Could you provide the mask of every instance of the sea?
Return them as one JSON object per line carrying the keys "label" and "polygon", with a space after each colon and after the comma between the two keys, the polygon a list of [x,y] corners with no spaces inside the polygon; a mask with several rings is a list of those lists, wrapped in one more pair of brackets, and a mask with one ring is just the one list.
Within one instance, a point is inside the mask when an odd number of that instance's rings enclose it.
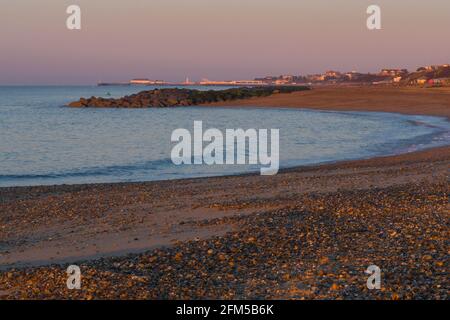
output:
{"label": "sea", "polygon": [[[405,153],[450,144],[450,124],[444,117],[420,116],[373,112],[340,112],[282,108],[278,107],[254,108],[183,107],[156,109],[119,109],[70,108],[65,105],[82,97],[98,96],[115,98],[155,88],[134,86],[1,86],[0,91],[0,187],[149,181],[214,176],[259,172],[260,165],[174,165],[171,159],[171,150],[175,144],[170,140],[174,129],[183,128],[193,131],[193,121],[202,121],[204,130],[209,128],[226,129],[280,129],[279,154],[281,168],[308,166],[339,161]],[[193,87],[188,88],[203,90],[219,90],[225,87]]]}

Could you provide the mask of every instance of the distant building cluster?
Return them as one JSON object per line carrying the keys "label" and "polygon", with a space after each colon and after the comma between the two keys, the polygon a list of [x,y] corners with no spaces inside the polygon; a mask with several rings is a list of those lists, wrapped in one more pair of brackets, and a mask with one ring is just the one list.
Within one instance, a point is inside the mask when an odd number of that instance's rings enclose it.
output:
{"label": "distant building cluster", "polygon": [[213,81],[206,79],[202,79],[201,81],[196,84],[201,85],[213,85],[234,86],[255,86],[262,85],[266,84],[262,81],[258,80],[240,80],[220,81]]}
{"label": "distant building cluster", "polygon": [[322,74],[314,74],[303,76],[284,75],[277,77],[271,76],[259,79],[267,84],[275,85],[286,84],[321,84],[319,83],[327,84],[350,83],[354,82],[367,83],[379,83],[388,80],[394,82],[399,82],[409,72],[405,69],[383,69],[380,73],[374,74],[368,73],[366,74],[355,71],[346,72],[342,72],[330,70]]}
{"label": "distant building cluster", "polygon": [[99,83],[99,85],[141,85],[145,86],[156,85],[176,85],[225,86],[258,86],[273,85],[277,86],[290,85],[353,84],[388,85],[431,86],[445,86],[450,85],[450,64],[420,67],[414,72],[410,72],[406,69],[394,68],[384,68],[377,73],[361,73],[356,71],[344,72],[329,70],[322,74],[300,75],[296,76],[292,75],[268,76],[251,80],[222,80],[216,81],[204,79],[198,82],[191,82],[188,77],[183,83],[172,83],[161,80],[152,80],[145,78],[141,78],[133,79],[125,83]]}
{"label": "distant building cluster", "polygon": [[322,74],[315,74],[303,76],[284,75],[278,76],[270,76],[255,79],[268,85],[272,85],[321,84],[347,84],[355,83],[377,85],[387,84],[398,85],[446,85],[450,84],[450,64],[421,67],[415,72],[410,73],[407,69],[393,68],[385,68],[377,73],[361,73],[356,71],[346,72],[342,72],[330,70]]}
{"label": "distant building cluster", "polygon": [[160,85],[167,84],[165,81],[161,80],[157,80],[141,79],[133,79],[128,82],[132,85]]}
{"label": "distant building cluster", "polygon": [[408,75],[405,81],[407,85],[432,86],[450,86],[450,64],[445,64],[443,65],[435,65],[422,67],[418,68],[416,72]]}

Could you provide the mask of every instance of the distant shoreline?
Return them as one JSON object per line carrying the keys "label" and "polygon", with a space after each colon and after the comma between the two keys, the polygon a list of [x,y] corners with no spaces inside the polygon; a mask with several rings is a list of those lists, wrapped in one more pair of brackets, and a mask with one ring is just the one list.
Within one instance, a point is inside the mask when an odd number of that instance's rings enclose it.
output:
{"label": "distant shoreline", "polygon": [[338,111],[362,111],[387,112],[411,115],[421,115],[440,116],[450,118],[450,88],[427,88],[405,87],[385,87],[363,86],[348,87],[336,86],[328,87],[312,87],[310,91],[296,92],[288,94],[281,94],[265,97],[204,104],[201,106],[215,107],[213,106],[230,107],[275,107]]}

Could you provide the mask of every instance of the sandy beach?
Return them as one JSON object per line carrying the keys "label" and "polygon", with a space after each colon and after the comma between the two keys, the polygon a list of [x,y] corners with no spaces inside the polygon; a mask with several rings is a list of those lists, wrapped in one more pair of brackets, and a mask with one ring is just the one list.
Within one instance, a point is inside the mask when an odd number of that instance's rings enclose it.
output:
{"label": "sandy beach", "polygon": [[323,87],[314,87],[313,90],[286,94],[273,95],[268,97],[217,103],[212,104],[209,106],[234,106],[269,107],[304,108],[326,110],[355,111],[392,112],[407,114],[443,116],[450,117],[450,87],[432,88],[413,87],[369,86],[341,87],[325,86]]}
{"label": "sandy beach", "polygon": [[[450,161],[450,147],[442,147],[408,154],[285,170],[275,176],[249,175],[139,183],[132,183],[0,188],[0,299],[202,299],[207,298],[240,299],[253,298],[282,299],[448,299],[448,241],[449,237],[448,172]],[[366,87],[328,88],[225,103],[230,106],[313,108],[322,110],[377,111],[450,117],[450,88],[381,88]],[[66,267],[74,263],[80,266],[82,273],[82,290],[66,289]],[[365,271],[369,265],[378,265],[382,271],[382,290],[367,290]]]}

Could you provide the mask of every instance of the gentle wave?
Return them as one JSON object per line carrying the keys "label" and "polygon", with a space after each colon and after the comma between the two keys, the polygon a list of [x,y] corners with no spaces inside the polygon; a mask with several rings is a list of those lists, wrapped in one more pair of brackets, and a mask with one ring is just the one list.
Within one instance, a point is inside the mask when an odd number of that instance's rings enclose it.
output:
{"label": "gentle wave", "polygon": [[157,170],[163,167],[166,167],[172,164],[172,160],[168,158],[166,159],[162,159],[127,165],[116,165],[104,167],[85,168],[74,171],[60,172],[43,174],[5,175],[0,175],[0,180],[17,180],[40,179],[53,179],[64,178],[85,177],[100,176],[123,175],[130,174],[136,171],[145,170]]}

